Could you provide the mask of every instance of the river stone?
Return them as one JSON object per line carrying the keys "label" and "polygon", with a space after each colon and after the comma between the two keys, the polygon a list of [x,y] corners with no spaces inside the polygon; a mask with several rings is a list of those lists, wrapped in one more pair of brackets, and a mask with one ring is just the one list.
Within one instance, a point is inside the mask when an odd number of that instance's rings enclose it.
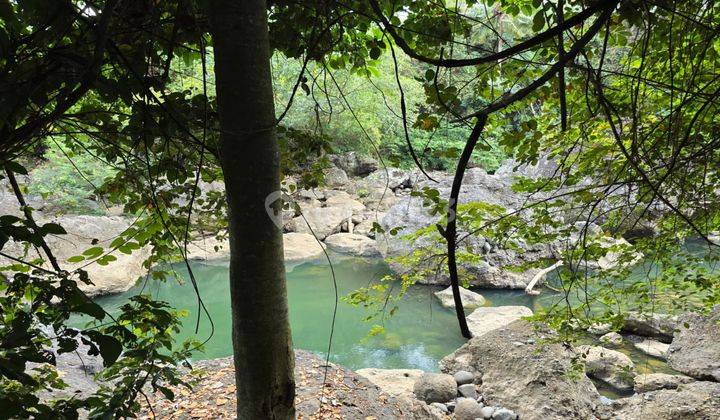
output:
{"label": "river stone", "polygon": [[343,233],[337,233],[329,236],[325,239],[325,244],[332,250],[341,253],[364,257],[379,257],[380,255],[375,240],[359,234]]}
{"label": "river stone", "polygon": [[[482,295],[464,288],[460,286],[460,294],[462,301],[464,310],[471,310],[484,305],[486,301]],[[439,299],[442,306],[451,309],[455,309],[455,304],[451,286],[441,291],[435,293],[435,296]]]}
{"label": "river stone", "polygon": [[327,197],[325,203],[327,207],[345,207],[351,209],[354,214],[362,213],[366,209],[365,205],[360,202],[356,200],[345,191],[329,191],[325,193]]}
{"label": "river stone", "polygon": [[330,187],[341,187],[347,184],[349,180],[346,172],[339,168],[335,167],[331,167],[324,170],[325,184]]}
{"label": "river stone", "polygon": [[474,384],[470,383],[471,384],[466,384],[458,386],[458,391],[460,395],[467,398],[471,398],[475,400],[477,399],[478,395]]}
{"label": "river stone", "polygon": [[358,370],[355,372],[364,377],[384,391],[391,395],[400,396],[412,396],[413,392],[413,387],[416,381],[422,376],[424,372],[418,369],[387,369],[367,368]]}
{"label": "river stone", "polygon": [[458,398],[454,412],[456,420],[473,420],[479,417],[482,417],[481,408],[482,410],[482,405],[472,398],[464,398],[460,397],[462,398]]}
{"label": "river stone", "polygon": [[533,311],[524,306],[501,306],[497,307],[480,307],[474,310],[467,318],[468,325],[473,337],[479,337],[489,332],[505,326],[523,317],[528,317],[533,315]]}
{"label": "river stone", "polygon": [[635,312],[627,312],[622,328],[622,332],[653,338],[665,343],[670,343],[673,339],[674,332],[677,327],[677,317],[659,313],[651,314],[643,314]]}
{"label": "river stone", "polygon": [[632,342],[634,347],[646,354],[657,358],[665,360],[667,357],[667,353],[670,345],[668,344],[647,338],[636,336],[629,336],[628,339]]}
{"label": "river stone", "polygon": [[686,314],[680,317],[678,330],[668,350],[668,362],[669,366],[680,372],[698,379],[720,381],[720,304],[713,309],[709,316],[692,313]]}
{"label": "river stone", "polygon": [[[456,372],[463,369],[472,372],[482,372],[482,384],[479,390],[487,405],[505,407],[514,411],[524,420],[571,419],[590,419],[599,396],[592,382],[587,378],[574,376],[575,369],[572,363],[574,353],[563,345],[553,341],[555,334],[547,328],[540,325],[536,327],[526,320],[519,320],[478,337],[474,337],[453,353],[442,359],[438,365],[443,372]],[[518,347],[516,342],[529,343]]]}
{"label": "river stone", "polygon": [[286,261],[295,261],[314,258],[322,255],[324,246],[315,239],[312,235],[303,233],[287,233],[283,235],[284,257]]}
{"label": "river stone", "polygon": [[583,345],[578,347],[578,351],[585,362],[586,374],[590,377],[600,380],[619,390],[628,390],[633,388],[633,379],[635,375],[635,366],[629,357],[623,353],[598,346]]}
{"label": "river stone", "polygon": [[505,408],[500,408],[496,410],[495,410],[492,416],[492,420],[513,420],[517,419],[517,414],[514,412]]}
{"label": "river stone", "polygon": [[472,384],[474,381],[474,375],[470,372],[462,370],[455,372],[454,377],[458,385]]}
{"label": "river stone", "polygon": [[480,412],[481,416],[480,418],[485,419],[492,419],[492,417],[494,413],[497,409],[497,407],[490,406],[486,406],[482,408]]}
{"label": "river stone", "polygon": [[587,331],[592,334],[601,336],[611,332],[612,330],[612,324],[608,323],[594,323],[588,327]]}
{"label": "river stone", "polygon": [[329,158],[335,165],[345,171],[347,174],[355,176],[365,176],[377,170],[379,166],[378,161],[368,156],[361,155],[354,151],[351,151],[346,153],[337,155],[330,155]]}
{"label": "river stone", "polygon": [[347,207],[322,207],[320,208],[312,208],[303,212],[303,216],[298,216],[294,218],[289,222],[288,227],[292,232],[314,234],[322,241],[329,235],[340,231],[340,227],[342,223],[352,216],[352,210]]}
{"label": "river stone", "polygon": [[[55,223],[61,225],[68,233],[63,235],[46,235],[45,240],[63,270],[70,272],[80,268],[86,271],[93,284],[88,284],[78,281],[78,287],[90,296],[94,296],[124,292],[132,287],[141,277],[146,275],[148,270],[142,264],[150,255],[150,247],[133,250],[129,255],[110,248],[111,242],[131,226],[130,219],[119,216],[67,215],[48,217],[38,212],[35,216],[37,223],[41,226],[46,223]],[[91,262],[95,259],[84,260],[76,263],[67,262],[68,258],[80,255],[87,249],[98,246],[104,248],[107,253],[117,258],[105,266]],[[36,248],[29,248],[27,257],[22,246],[18,243],[10,241],[3,246],[3,252],[28,261],[38,257]],[[4,265],[10,261],[1,256],[0,265]],[[43,253],[43,259],[47,260]]]}
{"label": "river stone", "polygon": [[423,373],[414,384],[413,391],[417,398],[427,403],[438,402],[444,403],[455,398],[457,394],[456,381],[451,375],[439,373]]}
{"label": "river stone", "polygon": [[368,175],[367,180],[383,187],[387,185],[388,189],[394,190],[398,188],[411,187],[411,173],[397,168],[390,168],[381,168]]}
{"label": "river stone", "polygon": [[622,345],[623,339],[619,333],[615,332],[609,332],[599,338],[599,341],[606,345],[609,345],[615,347]]}
{"label": "river stone", "polygon": [[446,414],[449,414],[450,412],[448,408],[445,404],[436,402],[429,405],[432,407],[434,407]]}
{"label": "river stone", "polygon": [[720,383],[703,381],[698,381],[679,385],[677,389],[664,389],[637,394],[630,397],[617,400],[610,406],[599,406],[597,416],[602,419],[635,420],[658,420],[662,419],[693,420],[697,419],[710,420],[720,419]]}
{"label": "river stone", "polygon": [[649,374],[636,375],[635,379],[634,389],[636,393],[641,393],[663,389],[676,389],[682,384],[692,382],[694,379],[684,375],[675,375],[663,373],[653,373]]}

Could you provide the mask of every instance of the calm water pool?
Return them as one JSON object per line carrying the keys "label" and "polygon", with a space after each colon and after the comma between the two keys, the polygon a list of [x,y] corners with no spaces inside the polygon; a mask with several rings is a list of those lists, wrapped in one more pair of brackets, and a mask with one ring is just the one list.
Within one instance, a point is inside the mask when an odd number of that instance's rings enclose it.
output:
{"label": "calm water pool", "polygon": [[[417,287],[411,289],[403,299],[396,314],[385,321],[385,334],[369,337],[369,331],[373,324],[362,320],[369,312],[340,301],[338,309],[330,359],[354,369],[365,367],[394,368],[416,368],[433,371],[437,369],[437,361],[463,344],[465,340],[459,335],[455,313],[440,306],[433,293],[441,289],[432,287]],[[295,347],[324,354],[327,349],[335,296],[329,267],[324,259],[287,266],[287,275],[291,325]],[[227,277],[227,264],[222,262],[206,263],[192,263],[193,271],[199,283],[199,288],[215,325],[215,333],[205,347],[204,353],[197,354],[196,358],[215,358],[231,355],[229,287]],[[389,270],[383,261],[334,256],[333,260],[340,297],[383,277]],[[171,303],[176,309],[187,309],[190,313],[181,332],[179,339],[194,335],[197,307],[196,298],[190,284],[168,281],[167,283],[151,282],[142,292]],[[142,285],[137,285],[126,293],[96,299],[98,303],[111,312],[117,310],[129,297],[142,291]],[[200,328],[197,338],[203,341],[210,334],[210,323],[204,315],[200,321]],[[187,278],[187,270],[179,265],[175,267],[182,278]]]}

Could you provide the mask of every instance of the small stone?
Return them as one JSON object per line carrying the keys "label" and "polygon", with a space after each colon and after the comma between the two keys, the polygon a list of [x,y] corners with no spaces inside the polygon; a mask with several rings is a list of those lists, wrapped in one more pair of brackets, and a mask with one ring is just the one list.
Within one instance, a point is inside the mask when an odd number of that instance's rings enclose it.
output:
{"label": "small stone", "polygon": [[446,374],[432,373],[425,373],[414,383],[413,391],[417,398],[427,403],[438,402],[444,403],[453,399],[457,394],[457,386],[454,377]]}
{"label": "small stone", "polygon": [[493,415],[497,408],[492,406],[485,406],[487,407],[482,407],[480,412],[481,416],[481,418],[486,419],[491,419]]}
{"label": "small stone", "polygon": [[469,384],[473,383],[474,379],[474,375],[471,372],[462,370],[460,371],[459,371],[454,374],[454,378],[456,381],[458,385],[462,385]]}
{"label": "small stone", "polygon": [[493,413],[492,418],[494,420],[514,420],[517,418],[517,414],[514,412],[508,409],[504,408],[500,408]]}
{"label": "small stone", "polygon": [[446,408],[447,406],[448,411],[452,413],[453,412],[455,411],[456,403],[455,401],[450,401],[446,403],[445,404]]}
{"label": "small stone", "polygon": [[482,417],[481,411],[483,407],[478,404],[474,399],[464,398],[458,398],[454,413],[455,413],[455,420],[473,420],[479,417]]}
{"label": "small stone", "polygon": [[603,405],[611,405],[613,404],[613,400],[605,396],[601,395],[599,398],[600,403]]}
{"label": "small stone", "polygon": [[604,335],[610,332],[612,328],[612,324],[606,323],[594,323],[586,330],[590,333],[596,335]]}
{"label": "small stone", "polygon": [[461,396],[468,398],[477,399],[478,395],[474,384],[470,383],[471,384],[466,384],[458,386],[458,391]]}
{"label": "small stone", "polygon": [[445,404],[436,402],[432,403],[429,405],[438,409],[444,413],[448,413],[450,412],[448,408]]}

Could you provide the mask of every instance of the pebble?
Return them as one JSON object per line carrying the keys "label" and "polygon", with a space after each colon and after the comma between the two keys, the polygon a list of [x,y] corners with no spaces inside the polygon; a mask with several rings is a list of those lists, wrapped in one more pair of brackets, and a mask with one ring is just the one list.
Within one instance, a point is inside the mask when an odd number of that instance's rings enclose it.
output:
{"label": "pebble", "polygon": [[449,413],[450,411],[447,406],[447,405],[442,403],[434,402],[429,405],[437,408],[444,413]]}
{"label": "pebble", "polygon": [[454,377],[458,385],[461,385],[473,383],[474,379],[474,375],[471,372],[462,370],[455,373]]}
{"label": "pebble", "polygon": [[490,406],[486,406],[481,409],[480,413],[483,419],[491,419],[495,411],[496,411],[496,407]]}
{"label": "pebble", "polygon": [[492,416],[492,420],[514,420],[518,417],[516,413],[511,410],[504,408],[500,408],[495,411]]}
{"label": "pebble", "polygon": [[459,392],[461,396],[468,398],[477,399],[478,395],[474,384],[470,383],[468,384],[460,385],[458,388],[458,392]]}

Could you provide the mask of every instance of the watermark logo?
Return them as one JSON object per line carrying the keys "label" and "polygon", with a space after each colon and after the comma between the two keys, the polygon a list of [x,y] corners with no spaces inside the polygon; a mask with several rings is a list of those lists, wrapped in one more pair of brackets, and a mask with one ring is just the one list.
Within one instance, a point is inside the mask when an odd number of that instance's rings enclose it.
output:
{"label": "watermark logo", "polygon": [[271,220],[279,229],[283,229],[283,209],[289,208],[289,204],[293,201],[289,195],[282,191],[278,190],[268,194],[265,199],[265,210]]}

